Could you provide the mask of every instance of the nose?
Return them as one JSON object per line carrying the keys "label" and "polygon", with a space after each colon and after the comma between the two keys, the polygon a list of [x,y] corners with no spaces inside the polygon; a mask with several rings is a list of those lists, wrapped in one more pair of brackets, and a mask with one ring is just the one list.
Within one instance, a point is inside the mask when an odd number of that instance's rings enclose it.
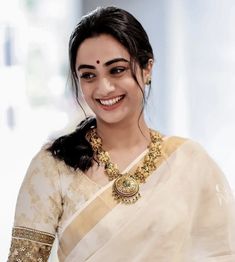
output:
{"label": "nose", "polygon": [[97,84],[98,86],[98,95],[102,96],[106,96],[113,92],[115,90],[115,86],[114,85],[109,79],[104,77],[105,78],[101,78]]}

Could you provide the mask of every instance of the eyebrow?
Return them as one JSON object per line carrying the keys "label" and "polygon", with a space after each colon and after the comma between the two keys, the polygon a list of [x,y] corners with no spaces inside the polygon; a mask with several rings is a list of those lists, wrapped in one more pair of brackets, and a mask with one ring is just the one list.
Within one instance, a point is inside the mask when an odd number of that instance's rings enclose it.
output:
{"label": "eyebrow", "polygon": [[[108,66],[114,63],[119,62],[124,62],[129,63],[129,61],[127,59],[123,58],[115,58],[113,59],[108,61],[104,63],[104,66]],[[96,67],[92,65],[84,64],[80,64],[82,65],[79,65],[77,69],[78,71],[85,68],[88,69],[96,69]]]}
{"label": "eyebrow", "polygon": [[129,61],[124,58],[115,58],[111,60],[110,60],[104,63],[106,64],[103,65],[108,66],[114,63],[119,62],[125,62],[129,63]]}

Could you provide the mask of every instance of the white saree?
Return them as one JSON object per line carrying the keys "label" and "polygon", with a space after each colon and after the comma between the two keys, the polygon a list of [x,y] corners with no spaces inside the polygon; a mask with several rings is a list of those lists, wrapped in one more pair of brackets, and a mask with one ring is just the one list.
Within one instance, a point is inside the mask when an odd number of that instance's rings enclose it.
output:
{"label": "white saree", "polygon": [[[55,160],[44,147],[33,160],[22,185],[18,198],[9,261],[47,261],[54,238],[57,234],[59,241],[58,254],[59,260],[68,262],[87,261],[91,262],[108,261],[116,262],[127,261],[190,262],[235,262],[235,219],[234,200],[229,187],[223,175],[218,167],[202,148],[197,143],[175,137],[165,139],[163,146],[164,157],[160,160],[158,168],[148,177],[146,183],[140,185],[141,198],[134,204],[128,205],[116,203],[112,196],[112,181],[104,186],[100,186],[81,172],[68,167],[63,162]],[[126,171],[133,171],[142,159],[145,152],[127,167]]]}

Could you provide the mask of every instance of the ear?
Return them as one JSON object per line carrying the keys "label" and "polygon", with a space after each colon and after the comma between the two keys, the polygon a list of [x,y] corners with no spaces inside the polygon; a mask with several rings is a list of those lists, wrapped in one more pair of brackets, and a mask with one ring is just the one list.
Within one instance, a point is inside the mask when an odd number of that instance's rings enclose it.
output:
{"label": "ear", "polygon": [[145,69],[143,69],[143,78],[145,85],[149,85],[151,83],[151,79],[153,64],[154,60],[153,59],[149,59]]}

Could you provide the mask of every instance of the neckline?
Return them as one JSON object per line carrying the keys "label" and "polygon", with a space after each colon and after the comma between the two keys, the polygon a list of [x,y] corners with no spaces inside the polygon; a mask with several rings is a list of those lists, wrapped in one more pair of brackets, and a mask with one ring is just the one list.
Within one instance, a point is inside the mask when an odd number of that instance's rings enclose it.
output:
{"label": "neckline", "polygon": [[[147,153],[148,149],[147,148],[141,153],[120,173],[123,174],[127,172],[139,161],[143,158],[146,153]],[[85,176],[86,179],[94,184],[100,188],[98,189],[105,188],[110,184],[113,183],[114,180],[108,181],[106,184],[102,185],[93,180],[83,172],[82,171],[82,175]]]}
{"label": "neckline", "polygon": [[140,156],[138,156],[133,160],[132,161],[121,173],[122,174],[126,173],[131,170],[132,167],[145,156],[148,151],[148,148],[146,148],[143,152],[138,155]]}
{"label": "neckline", "polygon": [[[147,148],[141,153],[120,173],[122,174],[127,173],[129,171],[137,164],[137,162],[141,161],[141,160],[146,154],[148,150],[148,148]],[[100,184],[93,180],[83,172],[82,171],[82,175],[86,177],[85,178],[93,184],[95,185],[100,189],[106,188],[115,181],[113,180],[109,181],[105,184],[104,185]],[[170,136],[163,136],[162,134],[163,142],[162,144],[166,143],[170,138]]]}

